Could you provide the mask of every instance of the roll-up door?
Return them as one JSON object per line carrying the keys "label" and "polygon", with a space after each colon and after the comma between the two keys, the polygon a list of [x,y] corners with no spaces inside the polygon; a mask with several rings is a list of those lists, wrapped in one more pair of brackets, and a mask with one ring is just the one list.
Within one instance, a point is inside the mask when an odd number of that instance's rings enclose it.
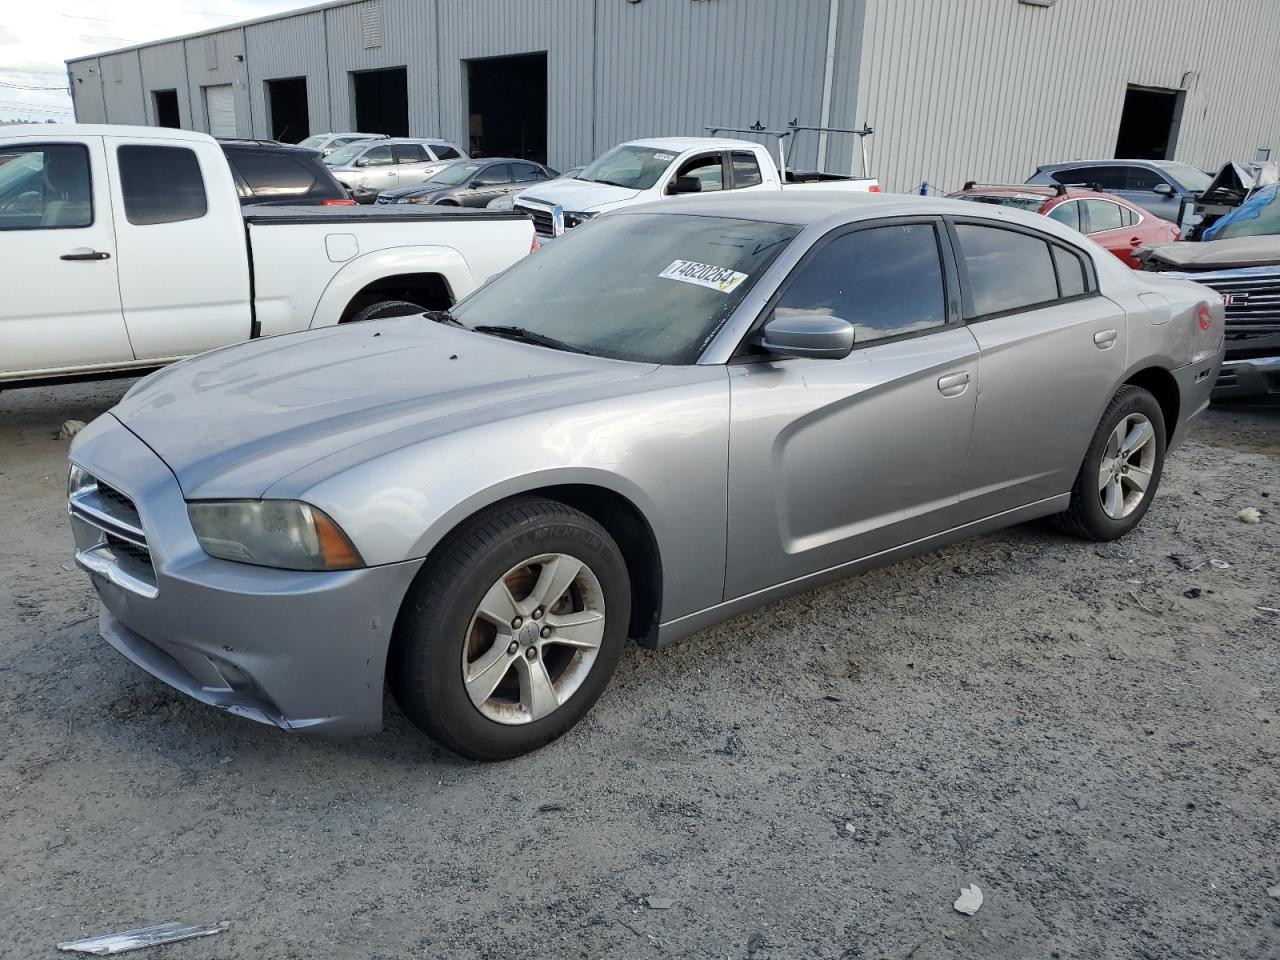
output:
{"label": "roll-up door", "polygon": [[204,87],[206,112],[209,124],[209,132],[212,136],[232,138],[238,136],[234,96],[232,84]]}

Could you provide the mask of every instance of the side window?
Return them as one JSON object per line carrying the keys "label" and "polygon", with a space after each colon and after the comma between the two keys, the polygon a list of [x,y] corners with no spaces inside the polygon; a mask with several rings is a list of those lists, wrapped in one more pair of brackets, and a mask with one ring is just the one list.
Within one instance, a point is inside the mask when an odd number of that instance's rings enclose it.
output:
{"label": "side window", "polygon": [[545,180],[547,178],[543,170],[536,164],[525,162],[511,164],[512,181],[519,182]]}
{"label": "side window", "polygon": [[1132,209],[1128,207],[1121,206],[1121,217],[1123,226],[1132,226],[1137,224],[1139,217],[1137,213]]}
{"label": "side window", "polygon": [[1082,256],[1053,243],[1051,249],[1055,268],[1057,272],[1060,296],[1064,298],[1078,296],[1087,292],[1090,287],[1088,280],[1090,274]]}
{"label": "side window", "polygon": [[1056,181],[1063,184],[1089,186],[1096,185],[1105,190],[1120,190],[1126,188],[1126,168],[1122,166],[1105,166],[1089,166],[1070,168],[1059,171],[1052,175]]}
{"label": "side window", "polygon": [[754,154],[747,152],[733,152],[731,158],[734,188],[740,188],[758,185],[762,183],[762,176],[758,162]]}
{"label": "side window", "polygon": [[477,174],[474,182],[476,186],[505,184],[510,182],[510,177],[508,171],[508,163],[494,163],[487,166]]}
{"label": "side window", "polygon": [[393,156],[396,164],[403,164],[423,162],[427,159],[426,155],[421,146],[416,144],[399,144],[392,147]]}
{"label": "side window", "polygon": [[855,344],[943,326],[946,321],[945,290],[936,229],[932,224],[908,224],[869,228],[839,236],[825,245],[794,274],[774,309],[776,315],[800,314],[837,316],[855,325]]}
{"label": "side window", "polygon": [[701,184],[701,192],[719,191],[724,189],[722,155],[717,153],[692,158],[680,167],[677,172],[677,176],[689,176],[698,179]]}
{"label": "side window", "polygon": [[1067,201],[1054,206],[1048,213],[1049,218],[1053,219],[1078,231],[1081,230],[1080,211],[1079,201]]}
{"label": "side window", "polygon": [[971,318],[1021,309],[1058,299],[1056,274],[1048,243],[1034,236],[1006,229],[961,223],[956,225],[972,301]]}
{"label": "side window", "polygon": [[311,172],[291,158],[286,156],[257,153],[243,153],[235,157],[235,165],[255,196],[282,196],[306,194],[315,185],[315,179]]}
{"label": "side window", "polygon": [[1160,174],[1153,170],[1143,167],[1131,166],[1125,168],[1125,189],[1136,191],[1152,191],[1159,185],[1167,182]]}
{"label": "side window", "polygon": [[1086,207],[1090,235],[1122,227],[1121,207],[1117,204],[1109,201],[1091,199],[1083,201]]}
{"label": "side window", "polygon": [[451,146],[446,144],[432,144],[432,151],[439,160],[451,160],[460,158],[459,152]]}
{"label": "side window", "polygon": [[45,144],[25,146],[13,146],[0,149],[0,230],[74,228],[90,226],[93,222],[90,164],[88,149],[82,144]]}
{"label": "side window", "polygon": [[393,163],[393,155],[391,146],[379,146],[367,150],[363,155],[363,159],[367,161],[367,165],[374,166],[389,165]]}
{"label": "side window", "polygon": [[117,148],[117,160],[119,168],[124,209],[128,221],[135,225],[153,225],[198,219],[207,213],[207,197],[196,154],[188,148],[145,145],[125,145]]}

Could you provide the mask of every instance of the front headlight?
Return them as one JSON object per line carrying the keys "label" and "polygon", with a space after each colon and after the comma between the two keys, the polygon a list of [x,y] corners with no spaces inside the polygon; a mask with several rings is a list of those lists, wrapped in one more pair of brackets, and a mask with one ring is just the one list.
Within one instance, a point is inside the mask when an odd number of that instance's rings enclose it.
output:
{"label": "front headlight", "polygon": [[415,195],[404,199],[402,202],[406,202],[416,204],[428,204],[431,202],[431,198],[426,195]]}
{"label": "front headlight", "polygon": [[567,229],[577,227],[598,215],[597,212],[572,212],[566,211],[564,214],[564,224]]}
{"label": "front headlight", "polygon": [[95,484],[95,479],[87,472],[72,462],[69,466],[67,485],[67,495],[68,499]]}
{"label": "front headlight", "polygon": [[188,504],[189,517],[201,547],[211,556],[237,562],[284,569],[309,571],[350,569],[363,566],[363,559],[346,535],[324,512],[306,503],[281,500],[240,500],[236,501],[197,501]]}

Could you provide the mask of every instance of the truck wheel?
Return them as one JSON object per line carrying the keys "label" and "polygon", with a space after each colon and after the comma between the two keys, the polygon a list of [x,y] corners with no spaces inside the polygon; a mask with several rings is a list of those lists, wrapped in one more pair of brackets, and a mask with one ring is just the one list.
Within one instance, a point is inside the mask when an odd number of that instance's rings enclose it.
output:
{"label": "truck wheel", "polygon": [[1086,455],[1072,490],[1070,504],[1066,511],[1054,518],[1061,530],[1081,538],[1102,541],[1116,540],[1136,527],[1148,509],[1161,478],[1166,449],[1165,423],[1160,405],[1149,392],[1139,387],[1128,385],[1121,388],[1106,409]]}
{"label": "truck wheel", "polygon": [[394,300],[390,301],[379,301],[364,308],[343,323],[351,323],[386,318],[416,315],[426,312],[422,306],[405,301]]}
{"label": "truck wheel", "polygon": [[555,500],[527,497],[500,503],[468,520],[437,549],[417,577],[397,621],[389,663],[389,680],[400,706],[417,726],[450,750],[476,760],[501,760],[528,753],[563,735],[587,713],[606,687],[623,649],[630,616],[630,581],[624,558],[610,535],[590,517]]}

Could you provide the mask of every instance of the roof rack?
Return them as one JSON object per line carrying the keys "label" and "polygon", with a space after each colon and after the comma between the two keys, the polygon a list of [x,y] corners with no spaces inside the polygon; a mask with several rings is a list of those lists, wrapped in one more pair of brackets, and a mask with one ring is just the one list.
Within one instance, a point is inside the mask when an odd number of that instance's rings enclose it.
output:
{"label": "roof rack", "polygon": [[1012,190],[1021,190],[1032,193],[1042,193],[1051,192],[1058,197],[1066,194],[1066,187],[1061,184],[1046,185],[1032,184],[1014,184],[982,183],[971,180],[965,182],[961,190],[965,191],[977,188],[982,188]]}

